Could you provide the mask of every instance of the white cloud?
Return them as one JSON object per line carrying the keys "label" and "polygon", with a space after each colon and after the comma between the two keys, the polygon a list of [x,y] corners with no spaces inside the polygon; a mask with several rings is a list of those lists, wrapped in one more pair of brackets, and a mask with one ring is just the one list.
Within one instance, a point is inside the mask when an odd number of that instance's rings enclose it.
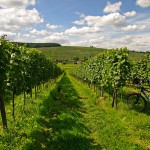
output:
{"label": "white cloud", "polygon": [[74,12],[78,15],[79,15],[80,18],[84,18],[86,16],[84,14],[79,12]]}
{"label": "white cloud", "polygon": [[0,31],[0,37],[5,34],[10,37],[11,36],[15,36],[16,34],[17,33],[10,32]]}
{"label": "white cloud", "polygon": [[103,35],[102,37],[91,39],[90,38],[89,42],[95,44],[96,43],[97,44],[101,42],[105,42],[105,37]]}
{"label": "white cloud", "polygon": [[110,4],[112,3],[108,1],[106,6],[103,11],[104,12],[109,13],[116,12],[120,11],[120,7],[122,4],[122,2],[120,1],[113,4]]}
{"label": "white cloud", "polygon": [[137,0],[136,3],[138,5],[142,7],[150,7],[150,0]]}
{"label": "white cloud", "polygon": [[82,40],[78,41],[71,41],[70,44],[72,46],[91,46],[88,40]]}
{"label": "white cloud", "polygon": [[53,35],[52,33],[52,35],[45,37],[41,39],[37,39],[37,42],[44,42],[57,43],[63,44],[69,41],[69,40],[68,36],[63,35],[59,36],[61,35]]}
{"label": "white cloud", "polygon": [[133,41],[133,36],[129,35],[126,35],[124,36],[113,40],[113,42],[117,43],[128,44],[132,43]]}
{"label": "white cloud", "polygon": [[37,0],[30,0],[30,5],[35,5],[36,1]]}
{"label": "white cloud", "polygon": [[[59,44],[69,43],[69,39],[70,40],[68,36],[64,35],[65,34],[61,32],[59,33],[55,32],[57,33],[52,33],[48,35],[44,35],[44,36],[40,34],[30,34],[32,33],[24,34],[18,33],[12,40],[12,41],[25,42],[31,42],[44,43],[48,42],[53,43],[61,43]],[[34,29],[37,31],[39,30]]]}
{"label": "white cloud", "polygon": [[125,36],[114,39],[112,39],[112,43],[116,44],[118,47],[126,47],[124,46],[128,47],[129,50],[144,51],[150,51],[150,45],[149,41],[150,39],[149,34],[142,34],[144,33],[138,35],[132,36],[134,35],[125,35]]}
{"label": "white cloud", "polygon": [[89,26],[95,26],[97,27],[109,25],[116,26],[124,26],[125,24],[125,19],[127,18],[119,13],[112,13],[107,15],[101,16],[86,16],[84,19],[87,23]]}
{"label": "white cloud", "polygon": [[73,23],[79,25],[84,25],[86,23],[85,20],[78,20],[71,23]]}
{"label": "white cloud", "polygon": [[146,18],[146,19],[137,20],[137,23],[145,24],[149,25],[150,21],[150,18]]}
{"label": "white cloud", "polygon": [[16,34],[16,36],[10,41],[21,42],[35,42],[35,36],[33,36],[30,34],[23,34],[19,32],[20,33]]}
{"label": "white cloud", "polygon": [[127,12],[123,14],[127,17],[131,17],[136,16],[136,12],[134,11],[130,11],[132,12]]}
{"label": "white cloud", "polygon": [[44,35],[42,36],[48,35],[51,33],[45,30],[39,30],[41,31],[34,29],[31,31],[30,30],[30,34],[37,35]]}
{"label": "white cloud", "polygon": [[133,37],[135,38],[134,41],[133,46],[135,47],[135,51],[137,48],[137,50],[144,51],[149,51],[150,53],[150,44],[149,40],[150,42],[150,38],[149,34],[145,33],[146,34],[141,33],[143,34],[138,34],[140,35]]}
{"label": "white cloud", "polygon": [[93,38],[89,38],[83,37],[83,38],[79,40],[75,40],[71,41],[73,40],[70,41],[70,45],[77,46],[90,46],[99,47],[104,48],[102,47],[107,47],[108,43],[110,42],[110,38],[107,36],[100,36]]}
{"label": "white cloud", "polygon": [[25,30],[35,25],[36,24],[41,23],[43,22],[43,18],[41,18],[39,13],[35,8],[31,9],[27,9],[28,6],[35,5],[36,1],[34,0],[0,0],[0,31],[9,32],[21,32],[22,29]]}
{"label": "white cloud", "polygon": [[63,26],[57,25],[46,24],[46,27],[50,29],[54,29],[61,28]]}
{"label": "white cloud", "polygon": [[12,7],[19,8],[24,8],[31,5],[35,5],[36,1],[35,3],[35,0],[0,0],[0,7],[5,8],[14,8]]}
{"label": "white cloud", "polygon": [[77,20],[71,23],[79,25],[83,25],[87,22],[84,20],[85,15],[83,13],[77,12],[76,11],[77,16],[78,14],[79,16],[81,19],[82,20]]}
{"label": "white cloud", "polygon": [[[0,30],[4,32],[5,30],[5,32],[10,31],[19,31],[20,27],[17,25],[13,25],[9,24],[11,25],[7,24],[9,25],[5,24],[0,24]],[[1,20],[0,22],[2,22]]]}
{"label": "white cloud", "polygon": [[65,34],[72,35],[81,35],[85,34],[94,33],[101,32],[101,29],[98,27],[86,27],[78,28],[74,26],[74,27],[71,28],[66,30],[65,33]]}
{"label": "white cloud", "polygon": [[64,36],[64,32],[56,32],[52,34],[55,36]]}
{"label": "white cloud", "polygon": [[106,43],[107,41],[108,43],[108,38],[104,36],[100,36],[102,37],[92,38],[94,39],[89,39],[88,43],[89,41],[89,45],[91,45],[95,47],[101,47],[102,46],[103,47]]}
{"label": "white cloud", "polygon": [[9,8],[5,9],[0,9],[0,22],[1,30],[17,31],[24,27],[33,26],[35,24],[43,22],[43,20],[40,16],[38,11],[34,8],[31,10],[24,9],[18,8]]}
{"label": "white cloud", "polygon": [[24,34],[25,37],[30,37],[30,34]]}
{"label": "white cloud", "polygon": [[110,49],[113,48],[117,48],[126,47],[130,50],[143,51],[150,51],[150,42],[149,44],[150,38],[149,33],[147,33],[143,34],[143,33],[132,35],[128,35],[120,36],[120,35],[116,37],[115,38],[114,33],[111,35],[103,35],[106,33],[101,33],[101,35],[96,35],[96,36],[92,38],[87,36],[86,35],[81,38],[81,37],[75,40],[71,39],[70,40],[70,45],[77,46],[91,46],[91,45],[95,47],[106,48]]}
{"label": "white cloud", "polygon": [[144,25],[138,25],[140,26],[134,25],[129,25],[120,29],[124,30],[122,31],[133,31],[137,30],[135,31],[139,30],[143,30],[147,27]]}

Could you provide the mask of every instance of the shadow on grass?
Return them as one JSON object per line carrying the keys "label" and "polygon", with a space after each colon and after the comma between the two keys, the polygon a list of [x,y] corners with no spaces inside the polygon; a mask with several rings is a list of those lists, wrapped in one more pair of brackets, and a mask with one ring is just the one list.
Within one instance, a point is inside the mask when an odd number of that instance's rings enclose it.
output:
{"label": "shadow on grass", "polygon": [[40,116],[37,121],[38,125],[38,127],[34,129],[33,130],[29,136],[29,141],[24,145],[23,149],[34,150],[40,150],[42,149],[53,150],[99,150],[102,148],[98,145],[94,144],[93,140],[88,137],[90,131],[88,130],[84,124],[84,120],[81,112],[82,108],[82,104],[79,100],[79,96],[70,81],[66,75],[64,75],[60,81],[57,84],[56,88],[51,91],[49,96],[43,103],[40,110]]}

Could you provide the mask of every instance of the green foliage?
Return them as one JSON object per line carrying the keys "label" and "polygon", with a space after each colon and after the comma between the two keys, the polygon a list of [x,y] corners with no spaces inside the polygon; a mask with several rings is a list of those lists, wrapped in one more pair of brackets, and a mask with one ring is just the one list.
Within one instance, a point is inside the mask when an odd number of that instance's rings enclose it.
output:
{"label": "green foliage", "polygon": [[114,89],[113,96],[114,94],[112,106],[114,106],[114,103],[116,103],[116,108],[117,106],[117,100],[116,102],[117,96],[117,89],[122,86],[126,84],[126,82],[129,77],[128,71],[129,73],[130,71],[130,64],[128,58],[129,50],[128,52],[127,48],[123,48],[119,49],[108,51],[95,57],[90,59],[77,68],[78,69],[73,70],[73,74],[84,81],[88,82],[89,83],[99,85],[102,87],[109,87]]}
{"label": "green foliage", "polygon": [[[2,38],[0,42],[0,51],[1,55],[0,60],[0,73],[1,71],[0,79],[1,83],[0,88],[0,98],[1,106],[3,106],[3,101],[5,94],[5,90],[10,90],[13,94],[12,98],[13,102],[13,117],[14,115],[14,95],[18,95],[22,93],[23,92],[27,92],[32,91],[32,88],[38,86],[38,85],[46,83],[48,80],[56,78],[61,74],[61,71],[59,67],[52,63],[50,59],[46,58],[46,56],[42,53],[36,50],[32,49],[28,49],[24,46],[20,46],[17,44],[11,43]],[[5,115],[4,107],[0,109],[3,111],[2,115],[2,119],[5,120],[7,119],[3,119]]]}
{"label": "green foliage", "polygon": [[36,50],[32,49],[32,50],[22,46],[14,45],[12,50],[10,50],[11,55],[10,64],[10,68],[8,72],[8,84],[11,90],[14,91],[19,94],[23,91],[25,91],[31,89],[36,86],[46,82],[50,79],[52,79],[56,77],[61,73],[60,69],[47,58],[46,57],[44,54]]}
{"label": "green foliage", "polygon": [[78,70],[73,70],[75,74],[79,77],[84,79],[85,78],[91,82],[91,83],[95,82],[100,85],[105,86],[109,85],[114,86],[114,84],[117,86],[124,85],[128,77],[128,73],[130,70],[130,65],[128,59],[128,51],[125,47],[124,49],[108,51],[93,58],[86,62],[78,68],[76,69]]}
{"label": "green foliage", "polygon": [[143,80],[144,82],[149,83],[150,79],[150,56],[148,55],[146,56],[142,59],[136,62],[132,62],[132,66],[130,74],[131,74],[131,78],[132,80],[136,78],[140,80],[141,81]]}
{"label": "green foliage", "polygon": [[7,74],[7,72],[9,67],[9,63],[11,55],[10,52],[10,48],[12,48],[12,47],[11,43],[7,43],[4,39],[0,39],[0,84],[1,82],[0,87],[0,93],[4,93],[4,89],[6,88]]}
{"label": "green foliage", "polygon": [[23,94],[20,95],[15,98],[16,113],[15,122],[12,118],[12,111],[11,104],[7,104],[6,107],[7,116],[8,124],[8,131],[3,133],[0,125],[0,149],[3,150],[7,150],[12,149],[10,150],[22,149],[23,144],[27,143],[29,140],[29,135],[32,129],[33,130],[39,128],[39,126],[36,120],[39,116],[39,110],[43,101],[43,99],[47,98],[47,97],[49,93],[49,89],[45,88],[43,92],[40,93],[38,98],[34,102],[32,98],[28,95],[26,99],[26,106],[24,109],[23,102],[23,98],[24,100]]}
{"label": "green foliage", "polygon": [[96,56],[90,59],[81,65],[76,69],[73,69],[72,74],[78,78],[79,79],[89,84],[93,84],[99,86],[101,86],[102,90],[102,94],[100,95],[104,96],[103,91],[103,89],[109,89],[110,92],[112,88],[113,90],[114,91],[110,94],[113,94],[113,100],[112,105],[113,107],[115,103],[117,108],[117,91],[128,83],[128,84],[135,78],[141,79],[147,82],[149,82],[150,74],[150,62],[149,55],[145,58],[140,61],[136,62],[132,63],[134,62],[129,61],[129,50],[126,49],[128,48],[120,48],[122,49],[111,50],[107,51]]}

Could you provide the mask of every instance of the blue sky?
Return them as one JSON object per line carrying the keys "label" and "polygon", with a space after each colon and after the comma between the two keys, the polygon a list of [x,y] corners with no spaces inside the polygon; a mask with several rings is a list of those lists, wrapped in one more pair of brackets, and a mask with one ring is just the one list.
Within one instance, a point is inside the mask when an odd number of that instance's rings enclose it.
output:
{"label": "blue sky", "polygon": [[43,0],[0,0],[0,35],[7,34],[7,38],[12,41],[29,42],[55,42],[59,43],[63,45],[84,46],[91,46],[106,48],[114,48],[127,47],[131,50],[144,51],[150,51],[150,0],[119,0],[121,1],[113,0],[108,1],[106,0]]}

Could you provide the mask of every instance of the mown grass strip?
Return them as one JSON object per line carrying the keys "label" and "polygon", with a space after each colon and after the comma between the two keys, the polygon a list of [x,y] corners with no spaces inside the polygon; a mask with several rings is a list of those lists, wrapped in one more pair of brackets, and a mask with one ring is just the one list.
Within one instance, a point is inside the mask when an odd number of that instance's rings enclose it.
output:
{"label": "mown grass strip", "polygon": [[[82,97],[87,97],[87,99],[86,100],[82,100],[82,102],[86,111],[86,113],[84,113],[85,121],[85,125],[89,129],[91,133],[90,135],[94,140],[96,144],[97,142],[100,146],[101,144],[102,149],[113,150],[126,150],[124,149],[133,150],[145,150],[150,149],[150,127],[150,119],[149,115],[137,112],[133,110],[123,109],[123,107],[120,109],[116,110],[111,108],[111,104],[110,103],[107,99],[105,101],[104,99],[98,100],[93,92],[85,85],[79,81],[70,76],[71,81],[76,89]],[[125,104],[121,104],[119,105],[125,106]]]}
{"label": "mown grass strip", "polygon": [[66,74],[65,73],[63,77],[62,78],[57,84],[56,88],[53,89],[50,93],[49,98],[45,99],[41,107],[40,111],[40,115],[38,119],[37,120],[38,125],[39,123],[39,127],[35,129],[30,133],[30,137],[28,143],[24,144],[24,149],[30,149],[35,150],[39,149],[56,150],[87,150],[91,149],[92,150],[97,149],[97,145],[95,146],[93,142],[89,137],[89,131],[84,124],[83,116],[82,111],[82,104],[80,101],[79,95],[68,78]]}

